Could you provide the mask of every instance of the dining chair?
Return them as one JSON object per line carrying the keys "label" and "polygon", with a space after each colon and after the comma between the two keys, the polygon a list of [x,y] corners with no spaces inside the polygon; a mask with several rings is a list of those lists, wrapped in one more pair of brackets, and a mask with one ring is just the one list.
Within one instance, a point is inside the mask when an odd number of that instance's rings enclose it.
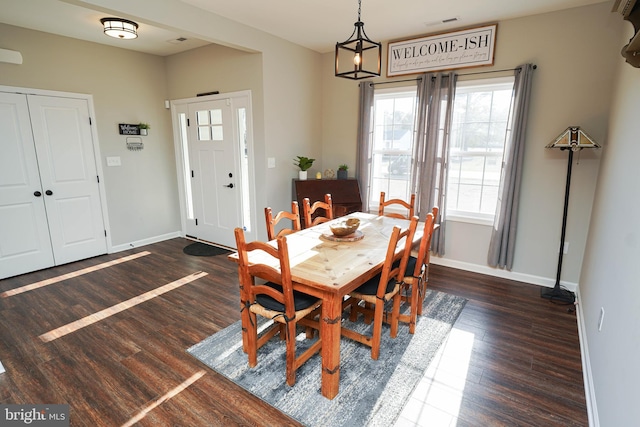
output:
{"label": "dining chair", "polygon": [[[303,198],[303,212],[305,228],[332,220],[334,218],[333,213],[333,206],[331,194],[325,194],[324,198],[324,202],[320,201],[316,201],[312,205],[309,198]],[[325,216],[313,216],[318,209],[324,210]]]}
{"label": "dining chair", "polygon": [[409,314],[399,314],[399,321],[409,324],[409,332],[414,335],[418,314],[422,315],[422,307],[425,297],[428,279],[428,270],[430,259],[430,252],[431,240],[434,228],[438,208],[434,207],[430,213],[426,217],[423,235],[421,239],[418,252],[416,257],[410,255],[406,268],[402,285],[402,301],[407,302],[410,308]]}
{"label": "dining chair", "polygon": [[[320,331],[320,322],[314,318],[320,314],[321,299],[293,290],[286,236],[277,237],[277,248],[265,242],[255,241],[246,243],[243,228],[236,228],[235,232],[238,254],[239,275],[241,295],[241,312],[243,328],[243,348],[248,354],[249,367],[257,366],[257,350],[277,334],[286,341],[286,383],[292,387],[296,380],[296,371],[312,356],[320,351],[322,344],[321,336],[300,355],[296,355],[297,324]],[[273,321],[272,325],[258,335],[257,315]],[[249,253],[262,250],[263,263],[248,263]],[[256,278],[260,279],[266,283],[257,283]],[[307,337],[311,338],[315,335],[307,333]]]}
{"label": "dining chair", "polygon": [[[291,212],[283,211],[278,212],[274,217],[270,207],[265,207],[265,216],[268,240],[273,240],[281,236],[293,233],[293,232],[301,230],[301,224],[299,208],[297,201],[292,201],[292,208]],[[288,218],[292,223],[292,228],[283,228],[276,233],[275,227],[280,221]]]}
{"label": "dining chair", "polygon": [[[386,302],[393,300],[392,310],[389,322],[391,327],[390,334],[392,338],[397,337],[399,312],[401,300],[400,290],[406,268],[413,244],[413,239],[418,223],[418,217],[413,216],[407,229],[403,230],[398,226],[394,226],[387,248],[385,259],[381,273],[369,280],[349,294],[349,298],[342,306],[350,308],[350,321],[357,321],[358,313],[363,313],[366,323],[373,313],[373,331],[371,336],[362,334],[346,327],[342,328],[341,332],[343,336],[371,347],[371,358],[377,360],[379,356],[383,321]],[[403,238],[405,240],[404,245],[399,252],[397,248]]]}
{"label": "dining chair", "polygon": [[[407,202],[401,199],[393,199],[385,200],[386,193],[381,191],[380,196],[378,215],[383,216],[405,219],[410,219],[414,216],[415,202],[416,195],[411,193],[410,202]],[[408,210],[408,214],[404,215],[396,212],[389,212],[385,213],[385,207],[399,208]]]}

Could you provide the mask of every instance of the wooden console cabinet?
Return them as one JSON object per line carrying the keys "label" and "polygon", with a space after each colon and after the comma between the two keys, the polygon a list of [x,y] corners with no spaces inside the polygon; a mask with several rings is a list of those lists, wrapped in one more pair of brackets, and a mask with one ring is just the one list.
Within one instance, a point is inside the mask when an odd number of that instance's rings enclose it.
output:
{"label": "wooden console cabinet", "polygon": [[362,211],[362,204],[359,186],[357,179],[319,179],[313,179],[303,180],[293,179],[293,200],[297,200],[302,214],[303,199],[307,196],[312,204],[316,201],[323,201],[325,193],[331,194],[333,206],[333,211],[334,217],[339,217],[354,212]]}

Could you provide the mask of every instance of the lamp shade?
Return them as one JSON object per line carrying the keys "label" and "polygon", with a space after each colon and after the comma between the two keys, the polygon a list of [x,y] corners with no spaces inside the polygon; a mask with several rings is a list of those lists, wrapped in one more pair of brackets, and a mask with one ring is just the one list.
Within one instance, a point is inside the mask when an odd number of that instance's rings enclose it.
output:
{"label": "lamp shade", "polygon": [[564,131],[552,142],[545,147],[550,148],[570,149],[573,151],[577,151],[583,148],[601,148],[601,146],[597,143],[579,127],[575,126],[570,126]]}
{"label": "lamp shade", "polygon": [[124,19],[112,17],[104,18],[100,20],[104,27],[104,33],[109,36],[116,38],[123,39],[133,39],[138,37],[137,32],[138,24],[132,21]]}

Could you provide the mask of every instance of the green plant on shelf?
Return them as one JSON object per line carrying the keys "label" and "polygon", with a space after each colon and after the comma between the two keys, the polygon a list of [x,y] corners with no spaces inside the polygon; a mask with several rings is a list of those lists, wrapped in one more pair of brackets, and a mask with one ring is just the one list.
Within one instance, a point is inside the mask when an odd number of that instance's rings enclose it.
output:
{"label": "green plant on shelf", "polygon": [[310,158],[302,156],[297,156],[294,160],[294,165],[299,167],[301,171],[306,171],[310,168],[315,160],[315,159]]}

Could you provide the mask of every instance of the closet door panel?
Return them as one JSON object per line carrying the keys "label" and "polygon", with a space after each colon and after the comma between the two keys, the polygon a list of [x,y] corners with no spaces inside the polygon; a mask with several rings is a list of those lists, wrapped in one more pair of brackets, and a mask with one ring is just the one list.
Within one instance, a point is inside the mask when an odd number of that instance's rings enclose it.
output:
{"label": "closet door panel", "polygon": [[106,253],[106,242],[91,130],[88,104],[86,100],[69,98],[29,95],[28,100],[45,201],[55,262],[61,264]]}
{"label": "closet door panel", "polygon": [[41,185],[27,102],[24,95],[0,92],[0,275],[0,279],[23,273],[53,266],[54,262],[44,203],[44,193]]}

